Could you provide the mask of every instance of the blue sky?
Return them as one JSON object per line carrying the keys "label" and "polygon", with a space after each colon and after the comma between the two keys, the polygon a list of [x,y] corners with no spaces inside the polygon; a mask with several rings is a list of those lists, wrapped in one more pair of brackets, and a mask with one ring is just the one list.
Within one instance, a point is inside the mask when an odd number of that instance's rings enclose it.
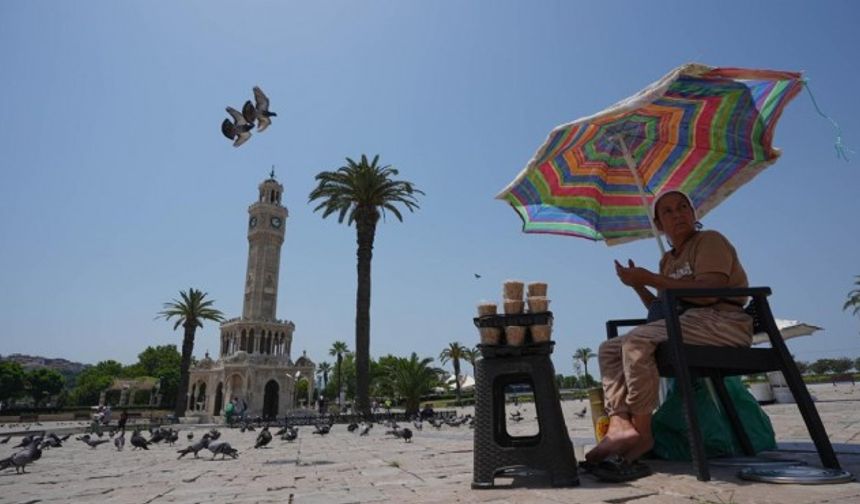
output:
{"label": "blue sky", "polygon": [[[654,268],[659,257],[652,240],[612,247],[575,238],[522,234],[518,215],[493,196],[517,175],[554,126],[598,111],[640,89],[684,62],[804,71],[822,108],[839,121],[847,145],[860,148],[860,69],[857,64],[859,5],[854,2],[618,2],[508,1],[220,2],[0,1],[0,160],[0,354],[19,352],[90,362],[111,358],[130,363],[146,345],[180,343],[182,334],[154,316],[163,304],[190,286],[205,290],[227,316],[240,316],[247,249],[247,206],[255,200],[257,186],[274,164],[289,212],[282,256],[278,316],[295,322],[293,357],[305,350],[314,361],[330,360],[326,351],[336,339],[354,346],[355,230],[314,213],[307,201],[317,172],[339,168],[347,157],[376,154],[427,193],[418,212],[379,225],[373,259],[372,354],[436,356],[451,340],[473,345],[479,337],[471,322],[478,300],[499,300],[504,279],[547,280],[553,309],[556,370],[570,375],[575,348],[600,345],[605,320],[642,314],[637,296],[618,282],[611,261],[629,259]],[[792,352],[802,360],[860,354],[860,320],[840,308],[859,270],[859,160],[844,164],[833,155],[834,129],[815,112],[805,92],[786,108],[774,138],[784,157],[709,214],[703,223],[726,234],[736,246],[753,285],[771,285],[775,315],[821,325],[826,331],[789,341]],[[269,129],[236,150],[219,132],[225,105],[241,106],[255,84],[265,88],[279,117]],[[218,351],[218,327],[210,323],[198,332],[195,354]]]}

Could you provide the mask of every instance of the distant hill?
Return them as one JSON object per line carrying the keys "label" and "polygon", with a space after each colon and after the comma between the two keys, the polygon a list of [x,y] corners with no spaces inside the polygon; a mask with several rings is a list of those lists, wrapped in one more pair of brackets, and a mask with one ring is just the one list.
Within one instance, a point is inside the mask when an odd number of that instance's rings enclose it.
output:
{"label": "distant hill", "polygon": [[74,362],[61,358],[47,358],[39,356],[33,356],[16,353],[4,356],[0,356],[0,361],[7,361],[16,362],[22,366],[25,370],[29,370],[41,368],[45,368],[54,369],[61,372],[68,372],[72,374],[79,374],[87,365],[78,362]]}

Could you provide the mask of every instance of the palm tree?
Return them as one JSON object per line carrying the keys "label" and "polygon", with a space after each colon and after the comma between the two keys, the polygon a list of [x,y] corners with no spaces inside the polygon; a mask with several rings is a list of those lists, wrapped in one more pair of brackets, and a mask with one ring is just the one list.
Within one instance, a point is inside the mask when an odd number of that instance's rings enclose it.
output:
{"label": "palm tree", "polygon": [[454,370],[456,391],[457,404],[459,405],[461,400],[460,373],[460,359],[465,358],[465,353],[468,349],[460,344],[459,342],[451,342],[447,348],[446,348],[440,353],[439,358],[442,364],[446,364],[449,360],[452,361]]}
{"label": "palm tree", "polygon": [[584,378],[587,383],[589,374],[588,373],[588,360],[596,356],[589,347],[584,347],[576,350],[573,356],[574,359],[582,362],[584,369]]}
{"label": "palm tree", "polygon": [[347,344],[341,341],[335,341],[329,351],[329,355],[336,356],[337,361],[336,364],[336,401],[340,404],[342,380],[342,369],[343,355],[349,352]]}
{"label": "palm tree", "polygon": [[421,397],[431,391],[438,383],[438,370],[429,366],[433,361],[432,357],[419,360],[414,351],[409,358],[397,358],[392,362],[385,363],[387,368],[385,375],[392,389],[396,395],[404,399],[406,414],[409,415],[417,413],[419,409]]}
{"label": "palm tree", "polygon": [[327,388],[327,384],[328,376],[332,369],[331,364],[326,361],[321,361],[317,366],[317,374],[322,377],[323,381],[323,392]]}
{"label": "palm tree", "polygon": [[846,300],[843,306],[843,310],[848,310],[849,308],[853,308],[852,313],[856,316],[860,311],[860,274],[856,278],[855,283],[858,287],[854,289],[849,292]]}
{"label": "palm tree", "polygon": [[369,395],[370,369],[369,358],[371,281],[372,250],[378,221],[388,210],[401,222],[402,215],[396,204],[402,204],[411,212],[418,207],[416,194],[425,194],[413,186],[411,182],[391,179],[400,173],[388,165],[378,166],[379,155],[369,162],[366,156],[362,154],[360,163],[346,157],[347,164],[336,171],[322,171],[315,177],[319,185],[310,192],[309,201],[323,200],[313,211],[323,210],[322,218],[337,212],[339,224],[346,219],[349,226],[355,223],[357,236],[357,280],[355,342],[356,370],[356,410],[366,414],[370,412]]}
{"label": "palm tree", "polygon": [[187,403],[186,396],[188,391],[189,375],[189,370],[191,363],[196,329],[203,326],[203,321],[208,320],[219,322],[224,320],[223,313],[212,307],[214,300],[204,300],[208,294],[190,287],[187,292],[180,291],[181,300],[174,299],[170,302],[164,303],[163,310],[159,312],[156,318],[162,318],[169,320],[174,317],[178,318],[173,327],[175,331],[181,324],[184,328],[184,333],[180,366],[180,377],[174,413],[177,418],[184,416]]}
{"label": "palm tree", "polygon": [[470,363],[473,369],[473,377],[476,373],[476,363],[481,357],[480,351],[476,348],[466,348],[463,353],[463,357],[466,361]]}

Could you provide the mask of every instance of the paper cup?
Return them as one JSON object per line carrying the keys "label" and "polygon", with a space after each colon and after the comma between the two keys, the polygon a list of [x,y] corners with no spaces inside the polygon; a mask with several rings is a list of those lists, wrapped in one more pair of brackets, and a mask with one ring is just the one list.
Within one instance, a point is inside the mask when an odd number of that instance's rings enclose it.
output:
{"label": "paper cup", "polygon": [[527,298],[528,304],[528,308],[530,313],[540,313],[547,312],[550,300],[545,297],[533,297],[531,296]]}
{"label": "paper cup", "polygon": [[528,284],[528,297],[547,297],[547,284],[543,282],[532,282]]}
{"label": "paper cup", "polygon": [[480,329],[480,336],[481,344],[488,345],[496,345],[500,344],[501,340],[502,329],[497,327],[485,327]]}
{"label": "paper cup", "polygon": [[504,299],[504,306],[505,314],[511,315],[514,314],[519,314],[523,313],[524,305],[524,301],[518,300]]}
{"label": "paper cup", "polygon": [[524,286],[523,282],[514,280],[509,280],[503,283],[503,295],[504,299],[509,300],[523,300],[523,290]]}
{"label": "paper cup", "polygon": [[533,342],[536,343],[546,342],[550,341],[551,331],[551,326],[547,325],[530,325],[530,330],[532,337]]}
{"label": "paper cup", "polygon": [[513,346],[520,346],[524,344],[526,331],[526,326],[507,326],[505,328],[506,344]]}
{"label": "paper cup", "polygon": [[495,303],[485,302],[481,302],[478,306],[478,316],[497,315],[497,306]]}

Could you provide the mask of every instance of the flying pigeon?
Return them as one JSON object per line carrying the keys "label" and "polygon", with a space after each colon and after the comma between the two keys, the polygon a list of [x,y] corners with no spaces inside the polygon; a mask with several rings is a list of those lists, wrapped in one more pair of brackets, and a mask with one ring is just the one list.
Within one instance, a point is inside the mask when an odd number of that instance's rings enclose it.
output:
{"label": "flying pigeon", "polygon": [[474,273],[474,276],[476,279],[480,279],[481,277],[481,275],[476,273]]}
{"label": "flying pigeon", "polygon": [[[256,105],[252,105],[250,101],[246,102],[243,108],[243,114],[249,114],[257,120],[257,131],[262,133],[271,123],[271,117],[276,117],[277,113],[269,111],[269,100],[260,87],[256,86],[253,89]],[[245,115],[246,119],[249,116]],[[253,119],[248,122],[253,122]]]}
{"label": "flying pigeon", "polygon": [[226,110],[233,119],[233,122],[226,118],[222,123],[221,130],[225,137],[234,141],[233,146],[238,147],[247,141],[251,136],[250,130],[254,127],[253,123],[248,122],[240,112],[228,106]]}

